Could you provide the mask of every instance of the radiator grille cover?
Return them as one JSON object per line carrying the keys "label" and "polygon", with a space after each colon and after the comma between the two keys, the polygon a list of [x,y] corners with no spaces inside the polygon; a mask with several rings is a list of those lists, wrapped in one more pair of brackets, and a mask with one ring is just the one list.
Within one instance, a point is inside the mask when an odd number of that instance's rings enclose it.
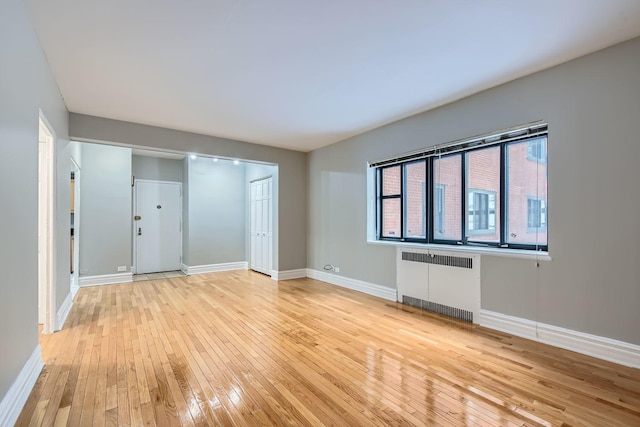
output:
{"label": "radiator grille cover", "polygon": [[473,322],[473,312],[466,310],[445,305],[408,296],[403,296],[402,304],[405,304],[428,311],[433,312],[467,322]]}
{"label": "radiator grille cover", "polygon": [[449,266],[469,269],[473,269],[473,260],[472,258],[456,256],[432,254],[425,253],[409,252],[402,251],[402,260],[405,261],[420,262],[430,264]]}

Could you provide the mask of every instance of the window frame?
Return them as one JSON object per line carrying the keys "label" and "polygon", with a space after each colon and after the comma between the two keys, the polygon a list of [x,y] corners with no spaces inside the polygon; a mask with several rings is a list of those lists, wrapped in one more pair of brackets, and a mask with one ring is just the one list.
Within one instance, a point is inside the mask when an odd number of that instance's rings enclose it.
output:
{"label": "window frame", "polygon": [[[377,192],[379,200],[378,209],[378,228],[377,235],[380,240],[401,240],[404,233],[404,208],[403,204],[404,184],[404,164],[395,164],[384,167],[378,169],[378,188]],[[384,224],[383,225],[384,217],[384,201],[389,199],[400,199],[400,210],[399,214],[400,220],[400,235],[397,237],[383,236]],[[396,194],[384,195],[382,194],[384,186],[384,170],[389,169],[395,167],[400,167],[400,192]]]}
{"label": "window frame", "polygon": [[[537,123],[529,128],[515,128],[511,131],[447,145],[448,150],[443,152],[436,147],[427,149],[423,153],[416,152],[393,159],[368,164],[374,169],[375,175],[373,196],[376,200],[375,217],[375,240],[381,241],[476,247],[483,247],[548,252],[548,195],[546,191],[543,196],[527,196],[527,201],[532,197],[544,203],[545,223],[543,227],[534,228],[526,227],[531,232],[545,231],[547,235],[546,244],[532,244],[512,243],[508,241],[509,193],[508,170],[508,149],[511,144],[527,143],[526,160],[531,160],[529,145],[533,141],[544,146],[544,161],[537,161],[546,165],[548,161],[548,129],[546,124]],[[406,166],[420,161],[425,161],[425,187],[424,214],[426,237],[407,237],[405,228],[407,211],[406,204],[407,191],[406,174]],[[467,188],[468,174],[467,153],[492,147],[500,147],[500,168],[499,187],[497,191],[472,188]],[[437,220],[435,210],[437,193],[442,190],[442,229],[438,234],[443,234],[446,227],[446,199],[448,192],[461,190],[461,226],[460,239],[446,239],[436,238],[435,228]],[[495,198],[495,228],[476,232],[468,229],[468,194],[473,193],[493,194]],[[436,182],[434,161],[452,156],[460,156],[460,188],[448,188],[444,183]],[[384,215],[383,206],[385,199],[400,198],[400,236],[382,236]],[[400,194],[382,196],[383,172],[387,168],[401,166]],[[475,240],[475,236],[492,235],[497,233],[498,241],[489,241]],[[529,226],[528,209],[524,219]],[[486,220],[490,220],[490,209]],[[548,167],[544,171],[548,177]]]}

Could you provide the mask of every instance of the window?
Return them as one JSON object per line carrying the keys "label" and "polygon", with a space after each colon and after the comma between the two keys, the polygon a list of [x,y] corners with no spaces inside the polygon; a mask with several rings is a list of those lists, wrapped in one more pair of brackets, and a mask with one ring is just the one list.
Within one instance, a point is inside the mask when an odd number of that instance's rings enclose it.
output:
{"label": "window", "polygon": [[462,163],[462,154],[455,154],[432,159],[433,169],[434,193],[433,216],[434,220],[433,237],[432,241],[436,241],[439,243],[452,243],[454,244],[462,239],[462,223],[463,219],[462,210],[462,194],[463,190]]}
{"label": "window", "polygon": [[540,229],[546,228],[546,205],[545,201],[534,197],[529,197],[527,200],[527,226],[528,230],[532,232],[536,232]]}
{"label": "window", "polygon": [[491,234],[495,234],[496,224],[496,196],[495,192],[490,192],[478,190],[472,190],[468,192],[468,226],[467,230],[469,235]]}
{"label": "window", "polygon": [[401,176],[402,166],[395,166],[382,169],[381,179],[382,197],[382,237],[399,237],[401,228],[401,203],[402,183]]}
{"label": "window", "polygon": [[459,245],[468,245],[537,250],[547,250],[547,125],[537,124],[529,127],[445,145],[370,164],[376,171],[376,239]]}
{"label": "window", "polygon": [[[508,244],[515,247],[523,246],[547,246],[547,231],[546,227],[547,217],[547,163],[531,161],[530,154],[531,144],[527,141],[509,143],[506,150],[506,183],[507,191],[506,195],[507,227],[505,239]],[[546,138],[537,140],[546,148]]]}
{"label": "window", "polygon": [[468,240],[476,242],[490,242],[499,243],[500,239],[499,229],[495,226],[499,223],[499,205],[501,181],[501,146],[493,146],[488,148],[475,149],[466,153],[466,161],[467,169],[466,173],[467,191],[467,231]]}
{"label": "window", "polygon": [[426,161],[420,161],[406,164],[404,168],[404,186],[405,190],[404,205],[404,219],[405,231],[404,235],[408,238],[415,238],[422,239],[426,238]]}
{"label": "window", "polygon": [[533,139],[528,141],[527,146],[527,159],[535,161],[539,163],[546,163],[547,158],[546,149],[546,138],[541,138],[537,139]]}

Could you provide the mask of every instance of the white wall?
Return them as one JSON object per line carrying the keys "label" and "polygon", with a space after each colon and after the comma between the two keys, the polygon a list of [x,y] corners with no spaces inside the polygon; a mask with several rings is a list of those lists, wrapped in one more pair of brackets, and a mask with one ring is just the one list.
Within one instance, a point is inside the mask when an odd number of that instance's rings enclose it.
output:
{"label": "white wall", "polygon": [[[60,177],[69,175],[68,113],[37,39],[23,2],[19,0],[3,0],[0,5],[0,198],[2,205],[0,212],[0,267],[3,275],[0,286],[0,401],[4,397],[38,343],[37,287],[38,177],[38,110],[40,107],[56,133],[58,187],[56,234],[69,234],[69,186]],[[58,308],[69,291],[69,239],[58,241],[57,250],[58,289],[57,302]]]}
{"label": "white wall", "polygon": [[640,345],[640,232],[638,187],[640,172],[637,162],[640,157],[640,39],[635,39],[539,73],[520,79],[437,109],[403,120],[313,152],[309,154],[309,190],[308,267],[319,270],[326,262],[340,266],[342,276],[395,288],[395,247],[366,244],[366,162],[389,156],[540,120],[549,122],[548,165],[549,250],[552,260],[535,269],[533,261],[482,255],[482,308],[583,332]]}

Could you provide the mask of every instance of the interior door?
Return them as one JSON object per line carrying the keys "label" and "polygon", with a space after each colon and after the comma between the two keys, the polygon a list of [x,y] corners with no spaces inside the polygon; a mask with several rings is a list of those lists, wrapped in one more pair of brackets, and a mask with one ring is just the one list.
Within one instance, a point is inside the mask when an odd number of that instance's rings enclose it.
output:
{"label": "interior door", "polygon": [[137,274],[180,270],[181,240],[181,183],[137,180],[135,184],[136,190],[135,204],[134,231],[136,243],[135,269]]}
{"label": "interior door", "polygon": [[251,247],[251,269],[271,276],[272,263],[272,178],[266,178],[251,183],[250,241]]}

